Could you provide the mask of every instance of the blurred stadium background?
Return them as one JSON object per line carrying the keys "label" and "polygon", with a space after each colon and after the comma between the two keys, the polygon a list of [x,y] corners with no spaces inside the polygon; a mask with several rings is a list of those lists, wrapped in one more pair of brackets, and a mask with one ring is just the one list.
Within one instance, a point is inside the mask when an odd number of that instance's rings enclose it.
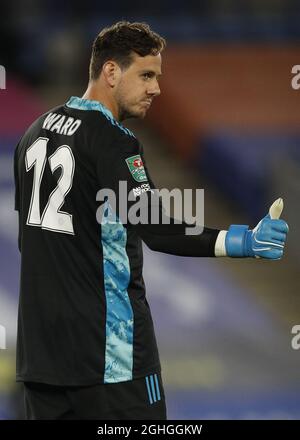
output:
{"label": "blurred stadium background", "polygon": [[120,19],[146,21],[169,41],[163,57],[162,95],[156,102],[144,122],[129,122],[144,144],[149,168],[158,187],[205,188],[205,218],[207,226],[225,228],[234,223],[255,225],[275,198],[282,196],[285,202],[284,217],[291,226],[285,258],[279,262],[220,259],[197,259],[174,257],[145,250],[145,278],[161,355],[169,419],[300,419],[300,351],[291,348],[291,328],[300,322],[299,228],[300,220],[300,92],[291,88],[292,67],[300,63],[300,2],[296,0],[202,0],[198,2],[173,0],[152,0],[148,6],[137,0],[106,2],[95,1],[11,0],[1,3],[0,26],[0,64],[6,68],[6,90],[0,90],[0,322],[7,330],[7,350],[0,350],[0,419],[23,418],[21,388],[15,384],[15,347],[20,257],[17,248],[17,219],[12,207],[14,195],[12,165],[13,147],[28,125],[42,112],[65,101],[72,95],[82,96],[86,86],[91,43],[100,29]]}

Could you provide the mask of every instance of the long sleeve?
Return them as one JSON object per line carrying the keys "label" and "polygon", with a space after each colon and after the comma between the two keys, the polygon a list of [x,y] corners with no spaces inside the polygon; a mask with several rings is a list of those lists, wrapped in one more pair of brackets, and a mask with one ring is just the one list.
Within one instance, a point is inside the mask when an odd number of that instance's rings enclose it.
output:
{"label": "long sleeve", "polygon": [[[186,235],[186,228],[193,226],[184,222],[177,225],[173,218],[167,218],[164,211],[161,198],[153,196],[157,191],[145,163],[142,148],[134,137],[125,136],[121,134],[118,138],[111,141],[105,150],[101,149],[104,153],[98,159],[98,177],[101,187],[113,191],[116,196],[116,214],[125,226],[130,224],[145,243],[151,250],[182,256],[215,257],[215,245],[219,230],[204,227],[203,232],[197,235]],[[147,222],[133,222],[132,205],[139,200],[143,202],[139,204],[146,208]],[[135,195],[134,200],[127,201],[125,211],[119,208],[120,202],[124,205],[129,193]],[[151,220],[153,210],[159,210],[158,221],[155,225]],[[124,189],[121,195],[120,182]]]}

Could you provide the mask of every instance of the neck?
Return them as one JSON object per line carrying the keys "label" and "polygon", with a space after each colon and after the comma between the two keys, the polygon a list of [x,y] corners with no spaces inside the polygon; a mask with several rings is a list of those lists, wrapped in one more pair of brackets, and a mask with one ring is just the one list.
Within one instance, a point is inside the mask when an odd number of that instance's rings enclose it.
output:
{"label": "neck", "polygon": [[103,87],[100,87],[93,82],[90,82],[87,89],[82,97],[84,99],[93,100],[97,101],[102,104],[109,110],[110,110],[114,118],[118,121],[119,121],[118,107],[117,104],[110,93]]}

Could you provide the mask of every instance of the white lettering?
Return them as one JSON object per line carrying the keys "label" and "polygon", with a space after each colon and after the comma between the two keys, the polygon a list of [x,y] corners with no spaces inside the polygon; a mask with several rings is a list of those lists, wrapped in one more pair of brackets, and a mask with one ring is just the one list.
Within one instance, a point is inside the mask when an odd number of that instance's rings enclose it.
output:
{"label": "white lettering", "polygon": [[6,349],[6,331],[4,326],[0,325],[0,349]]}
{"label": "white lettering", "polygon": [[60,133],[60,131],[65,119],[65,116],[61,116],[57,122],[52,126],[50,130],[53,132],[56,131],[58,133]]}
{"label": "white lettering", "polygon": [[294,90],[296,90],[300,89],[300,65],[294,65],[291,72],[296,75],[292,78],[291,85]]}
{"label": "white lettering", "polygon": [[44,129],[52,131],[52,132],[56,131],[56,133],[65,135],[70,136],[74,134],[81,124],[82,121],[79,119],[74,120],[74,118],[70,117],[66,120],[65,121],[66,117],[65,115],[61,115],[54,113],[49,113],[45,119],[43,123],[43,127]]}
{"label": "white lettering", "polygon": [[[177,189],[170,191],[166,189],[157,190],[147,186],[134,188],[128,193],[127,188],[127,181],[119,181],[119,192],[115,193],[112,189],[104,188],[97,192],[96,200],[104,203],[97,209],[96,216],[98,223],[106,222],[106,212],[107,206],[111,206],[111,212],[115,213],[123,224],[128,224],[128,219],[131,224],[135,225],[139,223],[147,225],[150,219],[150,224],[183,224],[184,223],[190,226],[185,228],[185,235],[199,235],[203,232],[204,218],[204,190],[196,189],[196,215],[192,217],[193,189],[183,189],[183,195],[181,190]],[[170,212],[170,199],[172,198],[174,202],[174,212],[176,212],[176,217],[170,217],[169,211],[166,213],[165,204]],[[136,202],[131,204],[128,210],[128,202]],[[112,217],[110,214],[110,222]],[[182,219],[186,219],[185,223]],[[137,194],[139,197],[137,201]]]}
{"label": "white lettering", "polygon": [[74,118],[70,117],[69,117],[65,123],[61,130],[61,134],[68,135],[67,131],[74,121]]}
{"label": "white lettering", "polygon": [[291,333],[296,335],[292,338],[291,345],[294,350],[296,350],[300,349],[300,325],[293,325]]}
{"label": "white lettering", "polygon": [[0,65],[0,89],[6,89],[6,71],[4,66]]}
{"label": "white lettering", "polygon": [[50,129],[53,123],[57,120],[58,120],[59,117],[60,116],[54,113],[49,113],[44,121],[43,126],[44,130],[45,129],[51,130]]}
{"label": "white lettering", "polygon": [[117,435],[121,436],[122,434],[126,438],[128,437],[131,431],[131,427],[120,426],[110,427],[112,426],[107,426],[107,424],[104,424],[104,426],[98,426],[97,433],[99,435]]}
{"label": "white lettering", "polygon": [[71,125],[71,126],[69,130],[68,131],[68,135],[70,136],[74,134],[81,124],[82,121],[78,119]]}

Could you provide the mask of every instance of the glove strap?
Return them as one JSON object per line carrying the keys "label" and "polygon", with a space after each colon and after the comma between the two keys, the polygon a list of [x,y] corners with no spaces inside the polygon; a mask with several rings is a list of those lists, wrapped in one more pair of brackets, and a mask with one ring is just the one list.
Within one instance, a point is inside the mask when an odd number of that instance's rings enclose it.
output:
{"label": "glove strap", "polygon": [[247,256],[246,236],[249,229],[249,225],[231,225],[226,235],[225,243],[227,255],[231,257],[246,257]]}

